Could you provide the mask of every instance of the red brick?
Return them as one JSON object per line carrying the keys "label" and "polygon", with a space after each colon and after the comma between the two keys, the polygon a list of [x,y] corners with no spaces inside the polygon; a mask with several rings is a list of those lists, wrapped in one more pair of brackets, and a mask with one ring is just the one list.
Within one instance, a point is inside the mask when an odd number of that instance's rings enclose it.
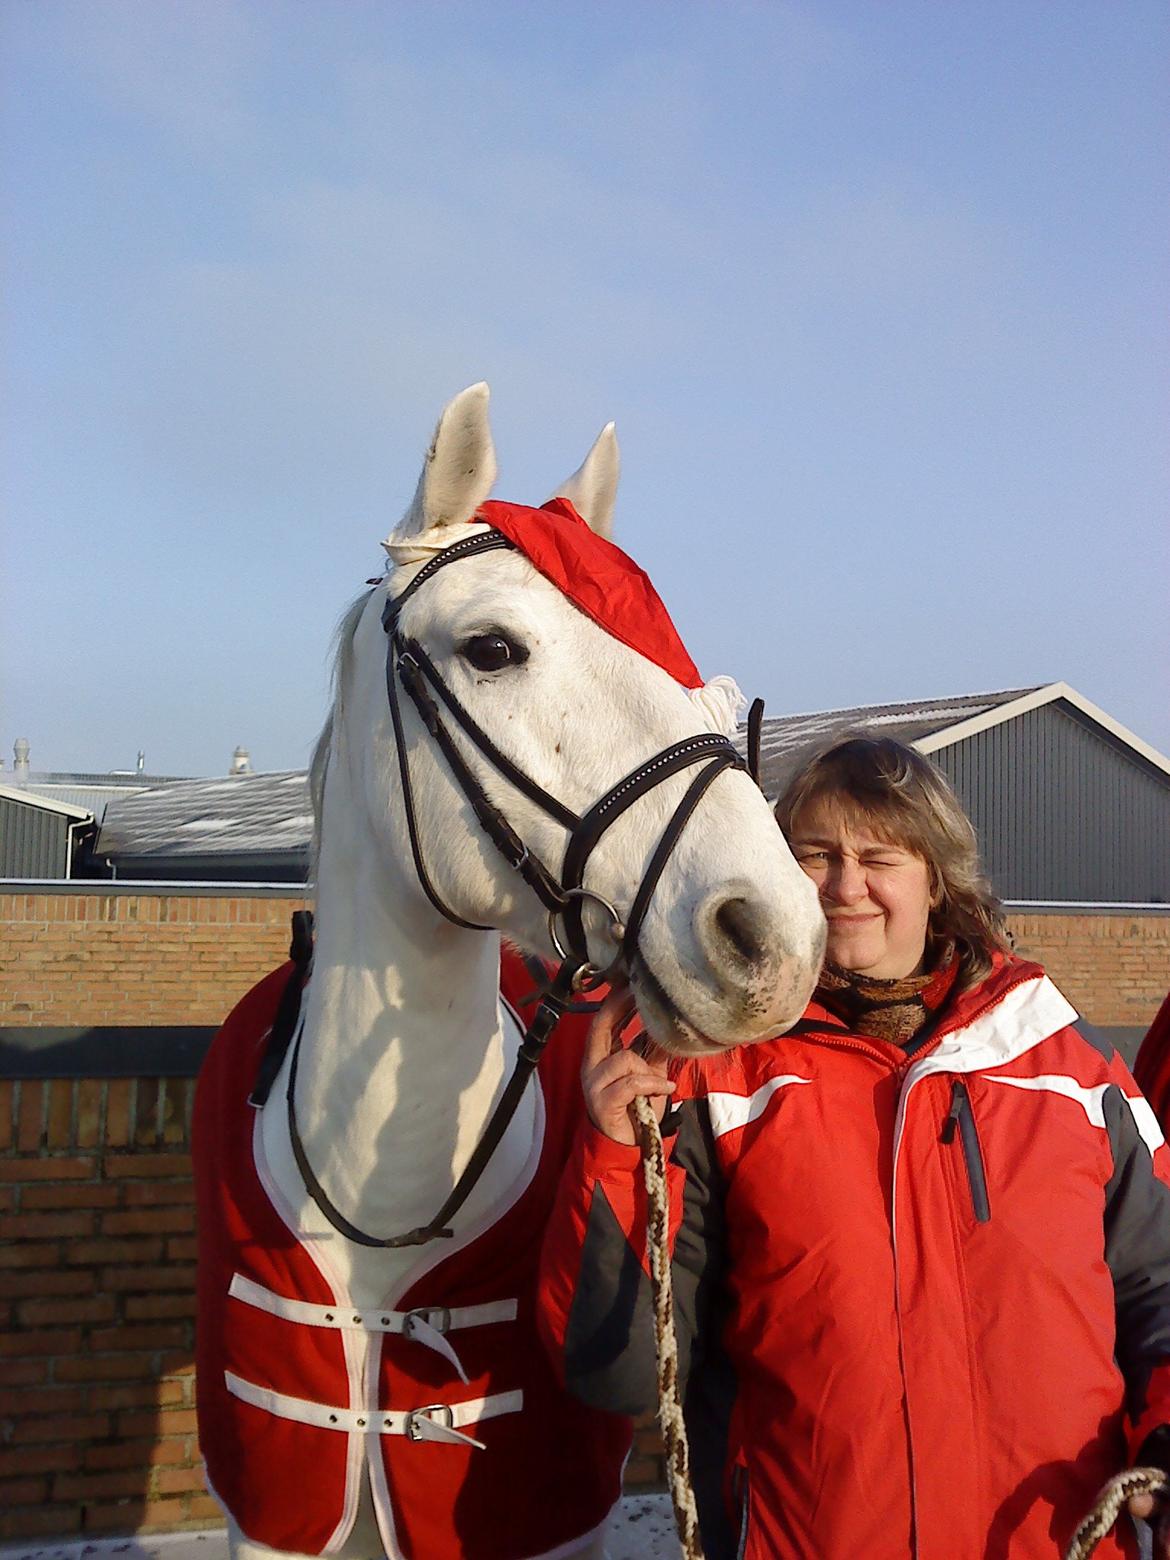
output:
{"label": "red brick", "polygon": [[95,1385],[88,1390],[88,1402],[93,1409],[156,1408],[181,1404],[184,1400],[183,1384],[176,1380],[160,1380],[141,1384]]}
{"label": "red brick", "polygon": [[0,1446],[0,1477],[20,1475],[45,1474],[77,1468],[82,1448],[76,1444],[41,1446]]}
{"label": "red brick", "polygon": [[223,1524],[223,1509],[211,1494],[192,1495],[188,1504],[189,1514],[192,1519],[215,1520],[219,1526]]}
{"label": "red brick", "polygon": [[168,1352],[161,1355],[159,1360],[160,1374],[166,1376],[190,1374],[194,1372],[194,1364],[191,1348]]}
{"label": "red brick", "polygon": [[77,1089],[77,1110],[76,1139],[78,1147],[95,1147],[100,1144],[104,1114],[103,1100],[105,1084],[99,1080],[80,1080]]}
{"label": "red brick", "polygon": [[[107,1088],[105,1138],[107,1144],[115,1148],[129,1144],[133,1111],[134,1080],[110,1080]],[[125,971],[120,979],[125,980]]]}
{"label": "red brick", "polygon": [[167,1259],[174,1261],[193,1261],[197,1258],[198,1244],[194,1237],[178,1237],[168,1239],[166,1245]]}
{"label": "red brick", "polygon": [[32,1328],[73,1323],[89,1323],[111,1321],[117,1312],[113,1297],[102,1295],[93,1295],[83,1299],[66,1299],[24,1300],[17,1307],[19,1320],[22,1326]]}
{"label": "red brick", "polygon": [[6,1406],[4,1394],[0,1394],[0,1415],[24,1416],[81,1413],[86,1411],[88,1406],[86,1393],[83,1388],[54,1386],[25,1386],[18,1393],[11,1393]]}
{"label": "red brick", "polygon": [[132,1234],[188,1234],[194,1230],[194,1209],[186,1207],[165,1207],[156,1209],[144,1208],[102,1214],[101,1231],[103,1235],[114,1236]]}
{"label": "red brick", "polygon": [[39,1478],[9,1479],[0,1479],[0,1510],[40,1504],[46,1497],[50,1485],[47,1477]]}
{"label": "red brick", "polygon": [[48,1371],[48,1361],[44,1359],[6,1358],[0,1360],[0,1387],[7,1389],[39,1384],[47,1379]]}
{"label": "red brick", "polygon": [[0,1513],[0,1539],[24,1539],[32,1537],[65,1537],[81,1531],[82,1509],[76,1505],[62,1506],[43,1506]]}
{"label": "red brick", "polygon": [[0,1080],[0,1152],[6,1152],[10,1148],[13,1138],[13,1122],[15,1087],[12,1080]]}
{"label": "red brick", "polygon": [[195,1274],[193,1266],[169,1265],[165,1268],[150,1267],[134,1268],[115,1267],[103,1269],[98,1285],[104,1290],[138,1290],[194,1292]]}
{"label": "red brick", "polygon": [[164,1467],[159,1469],[155,1476],[154,1485],[155,1492],[160,1496],[184,1493],[203,1492],[205,1488],[201,1467],[176,1468]]}
{"label": "red brick", "polygon": [[39,1158],[12,1158],[0,1160],[0,1181],[7,1182],[92,1179],[96,1175],[97,1161],[88,1157],[47,1156]]}
{"label": "red brick", "polygon": [[183,1324],[149,1327],[139,1324],[96,1330],[91,1335],[88,1346],[96,1352],[131,1350],[148,1350],[180,1348],[185,1346],[189,1354],[192,1341],[190,1327]]}
{"label": "red brick", "polygon": [[21,1151],[37,1150],[41,1145],[43,1140],[44,1090],[41,1080],[21,1080],[17,1122],[17,1145]]}
{"label": "red brick", "polygon": [[131,1471],[123,1470],[98,1473],[69,1473],[57,1475],[52,1482],[52,1498],[57,1501],[82,1500],[105,1497],[131,1496],[142,1493],[146,1482],[142,1469]]}
{"label": "red brick", "polygon": [[[100,1533],[123,1534],[140,1532],[145,1528],[144,1513],[145,1503],[141,1495],[136,1499],[126,1499],[110,1503],[98,1502],[88,1502],[83,1506],[86,1535]],[[172,1529],[180,1527],[183,1519],[182,1501],[167,1502],[177,1513],[176,1519],[168,1525]]]}
{"label": "red brick", "polygon": [[94,1215],[77,1211],[53,1213],[37,1212],[26,1214],[0,1214],[0,1239],[48,1239],[54,1237],[69,1237],[90,1235],[94,1228]]}
{"label": "red brick", "polygon": [[92,1293],[94,1286],[93,1272],[80,1269],[76,1271],[54,1269],[46,1271],[0,1271],[0,1297],[17,1298],[28,1296],[79,1295]]}
{"label": "red brick", "polygon": [[190,1409],[166,1408],[154,1413],[142,1413],[126,1412],[118,1416],[117,1435],[126,1437],[158,1435],[159,1436],[190,1434],[196,1433],[197,1425],[195,1410]]}
{"label": "red brick", "polygon": [[175,1438],[158,1440],[147,1439],[115,1442],[104,1445],[84,1447],[84,1465],[86,1469],[147,1468],[155,1466],[183,1464],[189,1459],[186,1439]]}
{"label": "red brick", "polygon": [[123,1204],[128,1207],[150,1206],[188,1205],[194,1203],[194,1183],[189,1179],[160,1183],[153,1181],[124,1181],[120,1187]]}
{"label": "red brick", "polygon": [[51,1356],[77,1353],[83,1344],[80,1330],[44,1330],[39,1332],[0,1333],[0,1355],[13,1358],[17,1364],[22,1359],[27,1362],[33,1357],[43,1355]]}
{"label": "red brick", "polygon": [[137,1261],[152,1264],[159,1263],[163,1254],[163,1242],[157,1239],[129,1240],[96,1239],[89,1241],[74,1243],[67,1248],[67,1261],[72,1264],[82,1264],[89,1266],[104,1263],[128,1263]]}
{"label": "red brick", "polygon": [[124,1303],[127,1320],[149,1320],[173,1318],[194,1318],[197,1298],[193,1292],[183,1294],[169,1295],[127,1296]]}
{"label": "red brick", "polygon": [[190,1178],[192,1174],[191,1156],[187,1153],[106,1154],[104,1162],[104,1174],[111,1178],[163,1179]]}
{"label": "red brick", "polygon": [[141,1514],[136,1525],[137,1531],[164,1531],[173,1530],[185,1524],[189,1507],[189,1501],[181,1496],[147,1501],[141,1507]]}
{"label": "red brick", "polygon": [[50,1083],[47,1114],[47,1144],[52,1149],[70,1146],[72,1131],[73,1087],[71,1080],[55,1080]]}
{"label": "red brick", "polygon": [[57,1360],[54,1369],[54,1379],[64,1382],[92,1381],[97,1382],[134,1379],[152,1379],[157,1373],[155,1358],[151,1353],[125,1353]]}
{"label": "red brick", "polygon": [[107,1208],[117,1206],[120,1198],[119,1186],[95,1183],[71,1182],[64,1185],[43,1185],[27,1186],[22,1189],[22,1210],[29,1211],[36,1209],[68,1209]]}
{"label": "red brick", "polygon": [[13,1427],[12,1440],[20,1445],[66,1441],[78,1442],[84,1439],[100,1439],[110,1434],[110,1420],[107,1414],[78,1415],[74,1414],[62,1414],[44,1418],[19,1419]]}
{"label": "red brick", "polygon": [[0,1244],[0,1270],[5,1271],[36,1269],[44,1269],[55,1265],[57,1258],[57,1247],[46,1243],[36,1243],[4,1246]]}

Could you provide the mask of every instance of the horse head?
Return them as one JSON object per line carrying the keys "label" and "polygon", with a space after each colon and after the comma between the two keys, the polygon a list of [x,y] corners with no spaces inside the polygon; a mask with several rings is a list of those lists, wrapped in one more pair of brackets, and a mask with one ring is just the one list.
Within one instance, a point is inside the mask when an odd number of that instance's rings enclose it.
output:
{"label": "horse head", "polygon": [[608,540],[620,467],[613,425],[604,429],[583,464],[540,512],[487,502],[497,473],[484,384],[456,396],[442,414],[408,513],[384,544],[396,566],[352,611],[343,629],[337,700],[314,766],[322,797],[322,838],[347,832],[351,858],[381,862],[386,893],[426,936],[463,936],[460,927],[497,930],[525,951],[554,959],[568,942],[595,966],[629,982],[651,1036],[675,1053],[694,1054],[776,1036],[800,1016],[816,979],[824,926],[813,887],[792,858],[764,798],[713,728],[733,733],[738,692],[727,678],[702,686],[648,580]]}

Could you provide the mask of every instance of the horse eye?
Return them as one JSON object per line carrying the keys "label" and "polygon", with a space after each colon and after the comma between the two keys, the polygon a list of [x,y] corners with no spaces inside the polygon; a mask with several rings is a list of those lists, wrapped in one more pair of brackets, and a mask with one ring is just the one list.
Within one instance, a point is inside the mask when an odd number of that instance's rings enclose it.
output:
{"label": "horse eye", "polygon": [[473,636],[462,647],[461,652],[474,668],[483,672],[497,672],[509,664],[518,665],[527,659],[528,653],[524,647],[514,643],[499,632]]}

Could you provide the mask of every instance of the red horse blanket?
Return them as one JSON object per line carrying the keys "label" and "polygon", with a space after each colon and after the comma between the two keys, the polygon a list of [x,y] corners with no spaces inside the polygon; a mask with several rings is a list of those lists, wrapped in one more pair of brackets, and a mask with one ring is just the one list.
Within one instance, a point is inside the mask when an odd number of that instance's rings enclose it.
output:
{"label": "red horse blanket", "polygon": [[[277,1549],[324,1555],[338,1550],[351,1530],[366,1469],[385,1546],[393,1560],[481,1560],[549,1556],[602,1524],[617,1498],[630,1435],[628,1420],[588,1409],[563,1393],[537,1339],[534,1316],[538,1261],[544,1226],[580,1112],[578,1075],[587,1019],[566,1015],[538,1065],[540,1139],[515,1198],[492,1225],[455,1250],[446,1242],[419,1248],[418,1268],[383,1310],[355,1311],[278,1211],[262,1183],[253,1146],[259,1114],[246,1103],[283,988],[292,971],[290,964],[265,979],[237,1006],[214,1041],[199,1079],[193,1127],[199,1234],[197,1382],[200,1438],[211,1487],[247,1537]],[[513,1003],[533,985],[519,959],[505,955],[500,986]],[[359,1360],[369,1340],[369,1365],[363,1374]]]}
{"label": "red horse blanket", "polygon": [[1165,1132],[1170,1136],[1170,994],[1162,1005],[1140,1047],[1134,1066],[1134,1076],[1142,1091],[1150,1102]]}

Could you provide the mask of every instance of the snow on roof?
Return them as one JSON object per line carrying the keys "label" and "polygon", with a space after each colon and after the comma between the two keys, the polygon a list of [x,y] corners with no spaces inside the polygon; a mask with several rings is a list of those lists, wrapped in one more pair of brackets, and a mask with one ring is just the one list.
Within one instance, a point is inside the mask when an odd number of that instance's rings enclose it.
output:
{"label": "snow on roof", "polygon": [[287,854],[307,851],[312,836],[312,817],[306,773],[299,772],[241,773],[231,777],[179,782],[110,801],[94,852],[100,856],[203,856],[222,853]]}

